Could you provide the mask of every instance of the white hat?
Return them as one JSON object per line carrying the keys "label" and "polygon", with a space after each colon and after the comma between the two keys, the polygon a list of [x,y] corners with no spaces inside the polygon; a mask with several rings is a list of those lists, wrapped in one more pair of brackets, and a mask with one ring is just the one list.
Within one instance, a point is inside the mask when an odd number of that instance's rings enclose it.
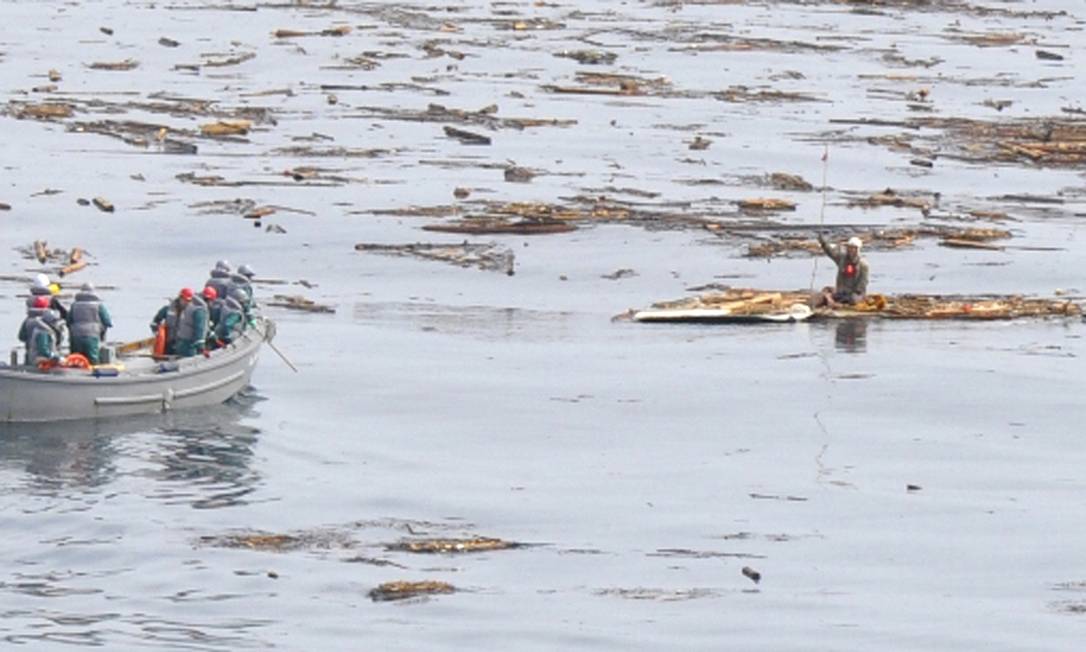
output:
{"label": "white hat", "polygon": [[42,273],[40,273],[35,276],[33,283],[33,287],[41,289],[47,289],[49,285],[49,281],[48,276]]}
{"label": "white hat", "polygon": [[862,246],[862,242],[860,238],[853,236],[847,242],[847,246],[859,248],[863,247]]}

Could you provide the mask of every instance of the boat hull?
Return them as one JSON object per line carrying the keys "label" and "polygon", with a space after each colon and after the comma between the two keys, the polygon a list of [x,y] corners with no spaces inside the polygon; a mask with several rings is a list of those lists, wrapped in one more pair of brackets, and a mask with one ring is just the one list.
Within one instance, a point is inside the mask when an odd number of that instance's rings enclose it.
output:
{"label": "boat hull", "polygon": [[100,418],[159,413],[165,411],[195,408],[222,403],[248,387],[265,333],[273,329],[267,320],[260,320],[258,328],[251,328],[234,344],[214,352],[208,357],[200,356],[168,362],[155,361],[145,355],[121,358],[126,368],[115,376],[95,375],[85,370],[71,370],[40,372],[21,367],[0,368],[0,422],[15,423],[44,422]]}

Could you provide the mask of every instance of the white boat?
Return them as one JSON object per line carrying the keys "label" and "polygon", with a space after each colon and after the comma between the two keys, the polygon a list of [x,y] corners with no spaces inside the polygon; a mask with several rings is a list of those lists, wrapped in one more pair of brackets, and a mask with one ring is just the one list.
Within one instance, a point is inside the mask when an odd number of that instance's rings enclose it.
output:
{"label": "white boat", "polygon": [[56,368],[44,372],[27,365],[0,365],[0,423],[46,422],[146,414],[220,404],[248,386],[263,342],[271,342],[275,333],[275,322],[261,317],[234,342],[205,356],[182,358],[155,358],[145,349],[118,354],[108,365],[100,365],[91,369]]}

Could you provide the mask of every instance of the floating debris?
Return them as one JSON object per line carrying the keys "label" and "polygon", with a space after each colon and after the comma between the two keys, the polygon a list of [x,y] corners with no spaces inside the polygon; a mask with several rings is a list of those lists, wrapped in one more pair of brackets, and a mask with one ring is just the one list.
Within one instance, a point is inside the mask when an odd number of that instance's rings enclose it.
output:
{"label": "floating debris", "polygon": [[74,116],[74,109],[72,105],[65,103],[45,103],[41,104],[23,103],[12,102],[11,105],[13,114],[20,119],[55,120],[68,118]]}
{"label": "floating debris", "polygon": [[516,183],[528,183],[536,176],[536,172],[527,168],[515,166],[510,166],[505,168],[503,173],[505,181]]}
{"label": "floating debris", "polygon": [[502,217],[474,217],[455,222],[441,224],[425,225],[421,228],[426,231],[474,235],[493,235],[500,234],[533,235],[564,233],[577,230],[577,226],[565,221],[546,218],[536,218],[514,219]]}
{"label": "floating debris", "polygon": [[393,601],[435,595],[451,594],[457,591],[454,586],[446,582],[430,580],[428,581],[395,581],[382,583],[367,594],[374,602]]}
{"label": "floating debris", "polygon": [[748,578],[756,584],[760,583],[761,573],[754,569],[748,566],[744,566],[741,570],[741,572],[744,576]]}
{"label": "floating debris", "polygon": [[462,267],[476,267],[483,270],[503,272],[510,276],[514,275],[514,254],[510,248],[493,243],[470,243],[466,242],[459,244],[421,243],[395,245],[360,243],[355,245],[356,251],[387,255],[408,256],[449,263]]}
{"label": "floating debris", "polygon": [[594,50],[578,50],[570,51],[564,50],[554,54],[555,57],[566,58],[572,59],[583,65],[606,65],[613,64],[617,58],[617,54],[609,52]]}
{"label": "floating debris", "polygon": [[88,67],[95,70],[116,71],[129,71],[139,67],[139,62],[132,59],[128,59],[118,62],[95,62],[88,65]]}
{"label": "floating debris", "polygon": [[273,307],[278,307],[296,311],[316,313],[335,313],[336,311],[334,307],[328,305],[320,304],[312,300],[299,295],[283,295],[277,294],[267,305]]}
{"label": "floating debris", "polygon": [[831,101],[804,93],[782,91],[774,89],[752,89],[742,85],[729,87],[723,91],[711,93],[711,97],[724,102],[735,103],[771,103],[794,102],[828,102]]}
{"label": "floating debris", "polygon": [[612,588],[596,590],[596,595],[636,600],[651,600],[667,602],[684,601],[718,596],[717,592],[711,589],[703,588],[679,589],[645,588],[640,587],[636,588]]}
{"label": "floating debris", "polygon": [[796,203],[788,200],[772,198],[753,198],[739,200],[737,204],[740,210],[746,212],[761,212],[794,211],[796,208]]}
{"label": "floating debris", "polygon": [[[944,246],[952,246],[993,249],[1002,248],[995,245],[988,245],[992,241],[1010,238],[1012,234],[1004,229],[972,227],[958,227],[928,225],[912,228],[876,229],[851,228],[848,233],[860,238],[868,250],[892,250],[912,246],[918,238],[939,238]],[[789,227],[784,226],[785,231],[774,234],[772,239],[748,246],[746,256],[757,258],[769,258],[774,256],[801,253],[818,256],[824,255],[817,239],[786,234]],[[713,231],[717,233],[733,230],[737,227],[721,226]]]}
{"label": "floating debris", "polygon": [[485,552],[514,549],[524,547],[524,543],[510,542],[495,538],[479,537],[468,539],[431,539],[407,540],[385,545],[386,550],[403,552],[427,554],[451,554]]}
{"label": "floating debris", "polygon": [[273,37],[281,39],[286,39],[313,36],[323,36],[340,37],[348,35],[351,31],[351,27],[347,25],[343,25],[317,31],[306,31],[287,29],[278,29],[273,32]]}
{"label": "floating debris", "polygon": [[[811,319],[873,317],[897,319],[937,320],[948,319],[973,320],[1000,320],[1030,318],[1061,318],[1076,317],[1082,314],[1082,308],[1070,300],[1058,299],[1030,298],[1019,295],[932,295],[910,294],[893,295],[869,294],[862,303],[851,306],[842,306],[832,309],[822,307],[814,309]],[[636,321],[713,321],[715,315],[725,307],[730,316],[771,315],[786,312],[797,304],[808,304],[813,300],[812,293],[805,291],[772,291],[736,288],[722,292],[654,304],[649,311],[636,312],[630,316]]]}
{"label": "floating debris", "polygon": [[215,137],[228,136],[242,136],[247,135],[252,127],[252,122],[248,120],[221,120],[216,122],[200,126],[200,132],[205,136]]}
{"label": "floating debris", "polygon": [[201,536],[197,540],[199,545],[225,548],[244,549],[267,552],[289,552],[304,549],[314,549],[351,548],[356,544],[347,533],[331,530],[320,530],[301,531],[294,534],[272,533],[260,531]]}
{"label": "floating debris", "polygon": [[199,539],[201,544],[218,547],[233,548],[240,548],[263,551],[282,552],[303,548],[305,544],[301,538],[296,536],[281,534],[253,533],[249,534],[243,534],[216,536],[204,536]]}
{"label": "floating debris", "polygon": [[608,274],[601,275],[601,278],[609,280],[618,280],[626,278],[630,278],[638,276],[637,272],[634,269],[622,268]]}
{"label": "floating debris", "polygon": [[114,212],[114,205],[107,199],[103,197],[95,197],[92,201],[93,205],[99,209],[100,211],[110,213]]}
{"label": "floating debris", "polygon": [[769,173],[765,178],[765,183],[770,186],[779,190],[807,192],[813,190],[813,185],[798,175],[780,172]]}
{"label": "floating debris", "polygon": [[490,137],[446,125],[443,129],[446,136],[459,140],[462,144],[471,145],[490,145],[492,141]]}

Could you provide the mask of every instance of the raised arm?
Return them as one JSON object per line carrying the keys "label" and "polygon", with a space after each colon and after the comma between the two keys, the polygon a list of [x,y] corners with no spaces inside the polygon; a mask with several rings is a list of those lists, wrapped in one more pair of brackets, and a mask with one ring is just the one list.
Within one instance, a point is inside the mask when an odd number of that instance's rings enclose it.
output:
{"label": "raised arm", "polygon": [[818,233],[818,241],[822,249],[827,256],[836,262],[839,257],[838,247],[828,242],[827,241],[823,233]]}

